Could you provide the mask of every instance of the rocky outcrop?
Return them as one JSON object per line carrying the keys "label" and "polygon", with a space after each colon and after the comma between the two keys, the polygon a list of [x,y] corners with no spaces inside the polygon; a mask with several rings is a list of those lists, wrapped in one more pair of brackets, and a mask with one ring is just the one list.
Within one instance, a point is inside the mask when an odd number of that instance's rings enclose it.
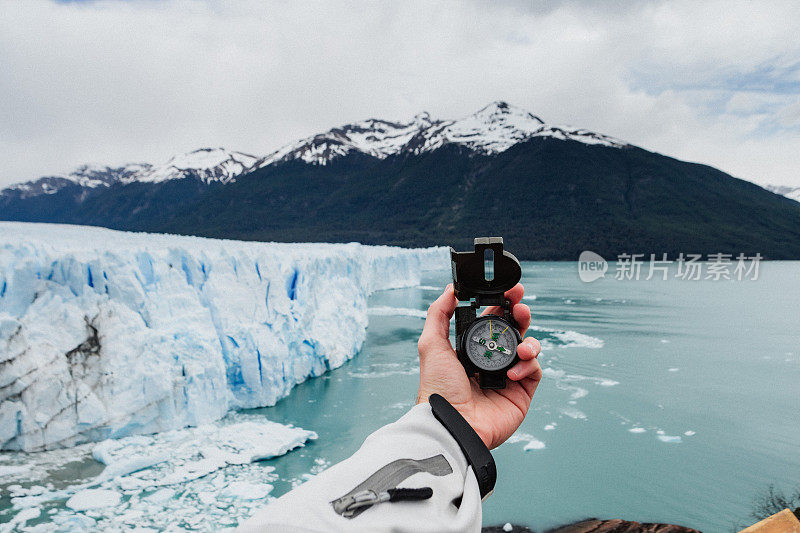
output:
{"label": "rocky outcrop", "polygon": [[[619,519],[603,520],[592,518],[550,530],[546,533],[699,533],[698,530],[676,525],[655,523],[644,523],[628,521]],[[510,530],[502,525],[482,527],[482,533],[535,533],[529,527],[513,524]]]}
{"label": "rocky outcrop", "polygon": [[549,533],[699,533],[697,530],[677,525],[653,523],[642,523],[617,519],[605,520],[593,519],[589,519],[577,523],[551,530]]}

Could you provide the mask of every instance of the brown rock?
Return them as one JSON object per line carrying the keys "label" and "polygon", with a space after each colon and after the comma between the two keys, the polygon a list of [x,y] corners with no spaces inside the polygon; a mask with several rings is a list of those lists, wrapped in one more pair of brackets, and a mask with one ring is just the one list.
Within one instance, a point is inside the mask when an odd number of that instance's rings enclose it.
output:
{"label": "brown rock", "polygon": [[591,519],[551,530],[549,533],[700,533],[697,530],[677,525],[652,523],[643,523],[627,521],[616,519],[608,520]]}
{"label": "brown rock", "polygon": [[800,533],[800,521],[796,515],[797,511],[793,512],[789,509],[785,509],[739,532],[741,533]]}

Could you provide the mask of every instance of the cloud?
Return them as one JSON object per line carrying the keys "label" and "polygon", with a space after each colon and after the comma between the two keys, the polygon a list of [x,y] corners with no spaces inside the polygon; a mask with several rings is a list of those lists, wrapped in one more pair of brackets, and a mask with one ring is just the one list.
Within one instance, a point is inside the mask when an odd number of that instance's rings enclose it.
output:
{"label": "cloud", "polygon": [[762,183],[800,184],[797,106],[800,99],[800,46],[794,21],[800,20],[800,4],[793,2],[667,2],[459,3],[404,2],[398,3],[213,2],[136,0],[57,3],[37,0],[0,5],[0,144],[0,185],[69,169],[81,163],[161,162],[174,154],[205,146],[221,146],[262,155],[298,138],[365,117],[404,119],[424,109],[444,119],[463,116],[498,98],[526,108],[550,122],[587,127],[669,155],[713,165],[742,178]]}

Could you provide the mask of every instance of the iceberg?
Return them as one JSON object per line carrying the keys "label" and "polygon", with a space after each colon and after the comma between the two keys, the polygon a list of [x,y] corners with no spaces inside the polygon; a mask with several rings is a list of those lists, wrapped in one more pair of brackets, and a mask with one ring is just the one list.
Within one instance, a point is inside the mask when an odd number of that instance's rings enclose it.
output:
{"label": "iceberg", "polygon": [[366,336],[368,295],[375,290],[418,285],[423,270],[449,268],[447,248],[412,249],[354,244],[301,244],[245,242],[170,235],[131,233],[92,227],[0,222],[0,448],[8,450],[42,450],[206,424],[220,419],[232,410],[272,405],[299,383],[341,365],[358,352]]}

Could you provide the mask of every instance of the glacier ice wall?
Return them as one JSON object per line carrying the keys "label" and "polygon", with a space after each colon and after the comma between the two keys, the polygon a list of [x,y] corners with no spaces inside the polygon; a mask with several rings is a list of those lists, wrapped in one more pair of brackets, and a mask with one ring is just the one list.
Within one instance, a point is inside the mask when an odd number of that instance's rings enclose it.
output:
{"label": "glacier ice wall", "polygon": [[179,236],[127,233],[98,228],[46,224],[0,223],[0,449],[38,450],[200,424],[221,418],[231,409],[272,405],[296,384],[342,364],[359,350],[366,335],[368,294],[375,290],[418,284],[422,269],[449,267],[446,248],[415,250],[354,244],[289,244],[242,242]]}

